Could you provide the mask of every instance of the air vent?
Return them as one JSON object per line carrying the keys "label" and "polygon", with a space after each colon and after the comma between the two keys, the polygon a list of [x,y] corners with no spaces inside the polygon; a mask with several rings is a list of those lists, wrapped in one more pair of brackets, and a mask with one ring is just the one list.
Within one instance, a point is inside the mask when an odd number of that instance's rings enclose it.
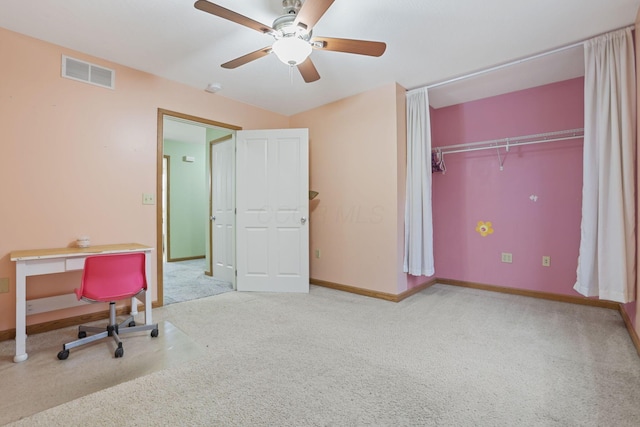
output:
{"label": "air vent", "polygon": [[83,61],[62,55],[62,75],[63,77],[92,84],[103,87],[114,89],[115,83],[115,70],[102,67]]}

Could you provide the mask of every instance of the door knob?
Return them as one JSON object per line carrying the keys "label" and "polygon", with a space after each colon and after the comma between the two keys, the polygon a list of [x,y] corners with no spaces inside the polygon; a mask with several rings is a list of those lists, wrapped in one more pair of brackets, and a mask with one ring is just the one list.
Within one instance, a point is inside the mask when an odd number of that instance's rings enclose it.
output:
{"label": "door knob", "polygon": [[301,217],[300,222],[301,220],[301,224],[305,224],[307,220],[307,218],[305,217]]}
{"label": "door knob", "polygon": [[210,218],[213,222],[214,220],[215,222],[216,218],[215,216],[211,216]]}

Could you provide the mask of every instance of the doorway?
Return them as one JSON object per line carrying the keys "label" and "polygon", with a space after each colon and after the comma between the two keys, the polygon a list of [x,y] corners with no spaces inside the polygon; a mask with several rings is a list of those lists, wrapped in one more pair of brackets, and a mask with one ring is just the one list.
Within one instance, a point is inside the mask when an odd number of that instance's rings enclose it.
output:
{"label": "doorway", "polygon": [[[171,111],[158,109],[158,154],[156,194],[162,194],[161,201],[157,206],[157,247],[161,251],[157,255],[157,281],[158,301],[159,305],[202,297],[206,287],[210,287],[213,294],[220,293],[215,286],[214,270],[212,255],[216,243],[213,237],[211,221],[213,217],[212,190],[213,178],[210,149],[215,141],[231,139],[240,127]],[[176,300],[173,285],[180,287],[180,299]],[[224,171],[233,177],[235,172]],[[226,253],[233,253],[231,247]],[[183,282],[190,286],[183,286]]]}

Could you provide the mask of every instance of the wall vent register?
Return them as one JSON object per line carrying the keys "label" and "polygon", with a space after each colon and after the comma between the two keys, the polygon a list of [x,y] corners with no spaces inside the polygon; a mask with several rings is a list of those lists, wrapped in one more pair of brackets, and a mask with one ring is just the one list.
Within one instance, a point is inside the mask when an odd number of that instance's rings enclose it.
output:
{"label": "wall vent register", "polygon": [[107,88],[114,89],[115,87],[115,70],[103,67],[63,55],[62,58],[62,77],[71,79]]}

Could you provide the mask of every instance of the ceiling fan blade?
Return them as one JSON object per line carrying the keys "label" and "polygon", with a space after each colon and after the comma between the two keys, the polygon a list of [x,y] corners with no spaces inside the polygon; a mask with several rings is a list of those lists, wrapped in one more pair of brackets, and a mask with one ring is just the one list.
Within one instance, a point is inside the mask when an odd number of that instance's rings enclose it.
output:
{"label": "ceiling fan blade", "polygon": [[268,26],[247,17],[215,4],[205,0],[199,0],[195,2],[194,7],[200,10],[231,21],[263,33],[269,33],[274,30]]}
{"label": "ceiling fan blade", "polygon": [[299,11],[294,22],[294,25],[298,25],[302,24],[308,30],[312,29],[319,20],[325,13],[335,0],[306,0]]}
{"label": "ceiling fan blade", "polygon": [[237,58],[221,65],[224,68],[229,69],[233,69],[263,57],[271,53],[272,49],[270,46],[264,48],[250,53]]}
{"label": "ceiling fan blade", "polygon": [[386,43],[380,42],[337,38],[319,37],[314,37],[311,41],[313,47],[317,49],[342,52],[379,57],[386,51]]}
{"label": "ceiling fan blade", "polygon": [[303,78],[306,83],[310,83],[319,80],[320,76],[311,59],[307,58],[306,60],[297,66],[298,69]]}

